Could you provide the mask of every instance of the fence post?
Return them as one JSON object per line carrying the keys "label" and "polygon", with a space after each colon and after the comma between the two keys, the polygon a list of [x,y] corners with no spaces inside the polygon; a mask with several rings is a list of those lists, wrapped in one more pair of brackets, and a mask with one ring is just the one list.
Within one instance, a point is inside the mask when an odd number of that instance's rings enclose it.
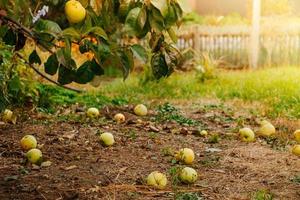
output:
{"label": "fence post", "polygon": [[258,67],[259,51],[260,28],[260,24],[261,6],[261,0],[253,0],[252,13],[252,26],[250,40],[249,60],[250,67],[251,67],[255,69]]}
{"label": "fence post", "polygon": [[193,28],[194,36],[193,40],[194,42],[193,46],[194,50],[198,51],[199,53],[201,50],[201,46],[200,46],[201,44],[200,39],[199,30],[198,26],[194,26]]}

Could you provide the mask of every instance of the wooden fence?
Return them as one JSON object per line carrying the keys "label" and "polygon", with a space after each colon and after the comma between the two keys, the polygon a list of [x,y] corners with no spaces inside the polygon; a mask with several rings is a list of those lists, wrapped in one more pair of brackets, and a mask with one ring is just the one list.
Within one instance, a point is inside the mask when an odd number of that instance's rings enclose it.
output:
{"label": "wooden fence", "polygon": [[[184,27],[179,32],[179,39],[177,45],[179,49],[193,48],[198,51],[203,52],[209,52],[215,59],[221,59],[227,64],[226,66],[239,68],[241,67],[249,67],[249,56],[250,34],[250,27],[244,26],[213,27],[206,26],[197,26],[193,27]],[[299,33],[287,33],[283,32],[279,33],[262,33],[260,38],[259,66],[268,66],[291,65],[300,65],[300,30]]]}

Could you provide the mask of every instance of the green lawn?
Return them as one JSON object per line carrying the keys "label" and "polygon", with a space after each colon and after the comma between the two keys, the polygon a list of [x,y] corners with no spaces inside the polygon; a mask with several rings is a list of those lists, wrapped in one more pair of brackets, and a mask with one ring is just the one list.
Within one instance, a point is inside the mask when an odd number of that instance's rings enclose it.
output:
{"label": "green lawn", "polygon": [[[204,82],[200,81],[198,73],[176,73],[166,79],[155,82],[150,82],[146,84],[141,84],[141,77],[133,74],[125,82],[121,79],[115,79],[109,82],[103,83],[101,87],[94,89],[87,94],[81,95],[76,95],[70,99],[66,98],[61,101],[71,103],[75,102],[84,103],[88,105],[111,103],[120,104],[129,102],[134,103],[145,101],[158,100],[168,101],[185,100],[195,100],[201,98],[214,98],[226,101],[235,100],[239,100],[246,103],[253,103],[263,105],[268,112],[266,113],[268,117],[277,117],[300,118],[300,68],[296,67],[283,67],[279,68],[270,68],[253,71],[249,70],[241,71],[216,71],[217,77]],[[57,96],[55,102],[60,98]]]}

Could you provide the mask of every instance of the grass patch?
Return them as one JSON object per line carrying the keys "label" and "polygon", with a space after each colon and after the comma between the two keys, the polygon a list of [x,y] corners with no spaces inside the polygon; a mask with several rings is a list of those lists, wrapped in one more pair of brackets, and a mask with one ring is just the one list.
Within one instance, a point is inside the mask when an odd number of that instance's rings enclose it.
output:
{"label": "grass patch", "polygon": [[[243,103],[249,103],[254,105],[255,114],[262,115],[273,118],[277,117],[300,118],[300,70],[296,67],[283,67],[279,68],[274,68],[262,69],[254,71],[250,70],[244,71],[218,71],[218,77],[203,82],[198,79],[197,73],[174,73],[171,77],[157,81],[149,82],[146,84],[141,84],[141,76],[132,73],[129,79],[124,82],[121,78],[112,79],[112,81],[104,81],[100,88],[83,94],[79,94],[52,86],[39,85],[39,89],[40,95],[39,106],[43,108],[47,108],[50,112],[54,112],[51,109],[52,105],[68,105],[76,103],[91,107],[92,106],[100,107],[107,104],[118,105],[123,105],[129,103],[137,103],[155,100],[163,101],[190,100],[196,100],[200,98],[216,98],[224,101],[239,100]],[[258,105],[265,109],[256,109]],[[182,121],[178,117],[177,121]],[[179,123],[184,123],[184,119],[183,121]]]}
{"label": "grass patch", "polygon": [[158,115],[156,116],[156,120],[161,121],[174,121],[182,125],[194,125],[198,124],[196,121],[191,119],[187,118],[181,114],[179,110],[171,104],[170,103],[166,103],[162,105],[159,105],[157,111],[158,111]]}
{"label": "grass patch", "polygon": [[259,102],[266,109],[256,113],[266,115],[273,118],[281,116],[292,118],[300,118],[300,71],[298,67],[281,67],[279,68],[272,68],[262,69],[254,71],[250,70],[244,71],[219,71],[217,78],[205,81],[204,83],[198,80],[196,73],[177,73],[166,79],[148,83],[144,85],[140,85],[140,77],[133,74],[128,80],[124,82],[120,79],[116,79],[110,83],[102,85],[102,87],[98,89],[98,93],[109,96],[119,96],[131,102],[137,102],[153,100],[162,100],[166,101],[179,100],[194,100],[205,97],[208,98],[215,98],[226,101],[229,100],[240,100],[249,103]]}
{"label": "grass patch", "polygon": [[268,191],[264,190],[260,190],[256,192],[255,192],[252,197],[251,199],[254,200],[272,200],[274,199],[274,195]]}

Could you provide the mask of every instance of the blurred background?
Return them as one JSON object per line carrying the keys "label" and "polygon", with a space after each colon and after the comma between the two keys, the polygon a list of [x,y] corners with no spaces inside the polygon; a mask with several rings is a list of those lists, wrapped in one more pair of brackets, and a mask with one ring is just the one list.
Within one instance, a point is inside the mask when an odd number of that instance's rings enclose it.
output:
{"label": "blurred background", "polygon": [[[181,49],[185,49],[192,48],[197,51],[204,52],[220,62],[218,62],[221,67],[231,68],[236,69],[249,67],[250,41],[253,5],[253,0],[227,0],[225,4],[223,0],[187,0],[192,12],[185,16],[183,25],[179,30],[179,40],[177,46]],[[300,1],[296,0],[261,0],[260,24],[259,39],[258,66],[262,67],[288,65],[300,65],[300,18],[299,14],[300,6]]]}

